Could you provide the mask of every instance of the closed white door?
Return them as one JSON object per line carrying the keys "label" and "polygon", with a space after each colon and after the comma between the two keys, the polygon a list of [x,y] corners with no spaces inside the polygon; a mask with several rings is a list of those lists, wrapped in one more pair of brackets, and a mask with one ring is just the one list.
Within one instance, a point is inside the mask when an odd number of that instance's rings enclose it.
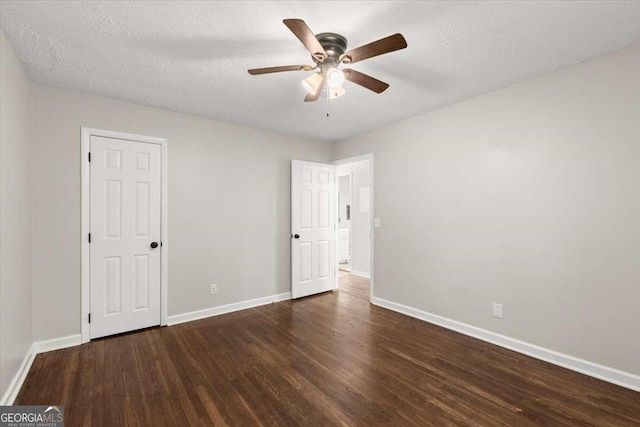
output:
{"label": "closed white door", "polygon": [[335,265],[335,210],[334,205],[335,189],[334,177],[335,169],[334,165],[292,160],[291,188],[292,194],[291,213],[292,225],[291,230],[292,252],[292,298],[298,298],[334,289]]}
{"label": "closed white door", "polygon": [[90,147],[90,299],[90,337],[96,338],[160,324],[161,290],[161,145],[95,136],[91,136]]}

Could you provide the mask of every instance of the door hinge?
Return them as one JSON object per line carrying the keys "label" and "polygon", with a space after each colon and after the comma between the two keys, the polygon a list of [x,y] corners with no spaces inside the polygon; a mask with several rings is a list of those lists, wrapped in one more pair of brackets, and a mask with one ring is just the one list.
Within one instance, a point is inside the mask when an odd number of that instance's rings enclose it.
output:
{"label": "door hinge", "polygon": [[89,233],[88,236],[88,242],[91,243],[91,233]]}
{"label": "door hinge", "polygon": [[91,154],[89,151],[88,156],[88,162],[91,162]]}
{"label": "door hinge", "polygon": [[91,323],[91,313],[89,313],[88,316],[88,323]]}

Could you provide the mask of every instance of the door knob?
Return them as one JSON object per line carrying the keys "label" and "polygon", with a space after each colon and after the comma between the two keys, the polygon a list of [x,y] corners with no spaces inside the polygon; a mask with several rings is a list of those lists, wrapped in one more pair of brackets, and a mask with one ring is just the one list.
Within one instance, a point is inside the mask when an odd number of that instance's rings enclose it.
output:
{"label": "door knob", "polygon": [[151,248],[154,249],[158,247],[158,243],[156,242],[152,242],[150,245]]}
{"label": "door knob", "polygon": [[294,234],[294,238],[297,239],[301,238],[300,237],[299,234]]}

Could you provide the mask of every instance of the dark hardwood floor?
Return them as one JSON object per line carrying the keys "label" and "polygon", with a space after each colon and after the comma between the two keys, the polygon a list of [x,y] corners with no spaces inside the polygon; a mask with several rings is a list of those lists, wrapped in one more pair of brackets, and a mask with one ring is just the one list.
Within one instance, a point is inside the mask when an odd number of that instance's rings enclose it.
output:
{"label": "dark hardwood floor", "polygon": [[340,290],[295,301],[288,301],[193,322],[93,341],[83,346],[38,355],[15,404],[64,404],[67,426],[119,426],[130,425],[153,426],[350,425],[446,426],[640,426],[640,394],[405,316],[368,304],[368,281],[349,275],[342,276]]}

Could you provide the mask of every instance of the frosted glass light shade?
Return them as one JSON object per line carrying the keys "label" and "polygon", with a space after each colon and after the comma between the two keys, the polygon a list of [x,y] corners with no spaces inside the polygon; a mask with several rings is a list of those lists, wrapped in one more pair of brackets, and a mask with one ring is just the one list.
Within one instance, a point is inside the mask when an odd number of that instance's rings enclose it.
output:
{"label": "frosted glass light shade", "polygon": [[327,78],[328,86],[332,88],[337,88],[343,85],[345,81],[345,77],[344,73],[336,68],[329,68],[326,73],[327,73]]}
{"label": "frosted glass light shade", "polygon": [[318,73],[314,73],[302,82],[302,84],[306,91],[310,94],[314,94],[317,90],[320,84],[322,84],[322,78],[320,74]]}

